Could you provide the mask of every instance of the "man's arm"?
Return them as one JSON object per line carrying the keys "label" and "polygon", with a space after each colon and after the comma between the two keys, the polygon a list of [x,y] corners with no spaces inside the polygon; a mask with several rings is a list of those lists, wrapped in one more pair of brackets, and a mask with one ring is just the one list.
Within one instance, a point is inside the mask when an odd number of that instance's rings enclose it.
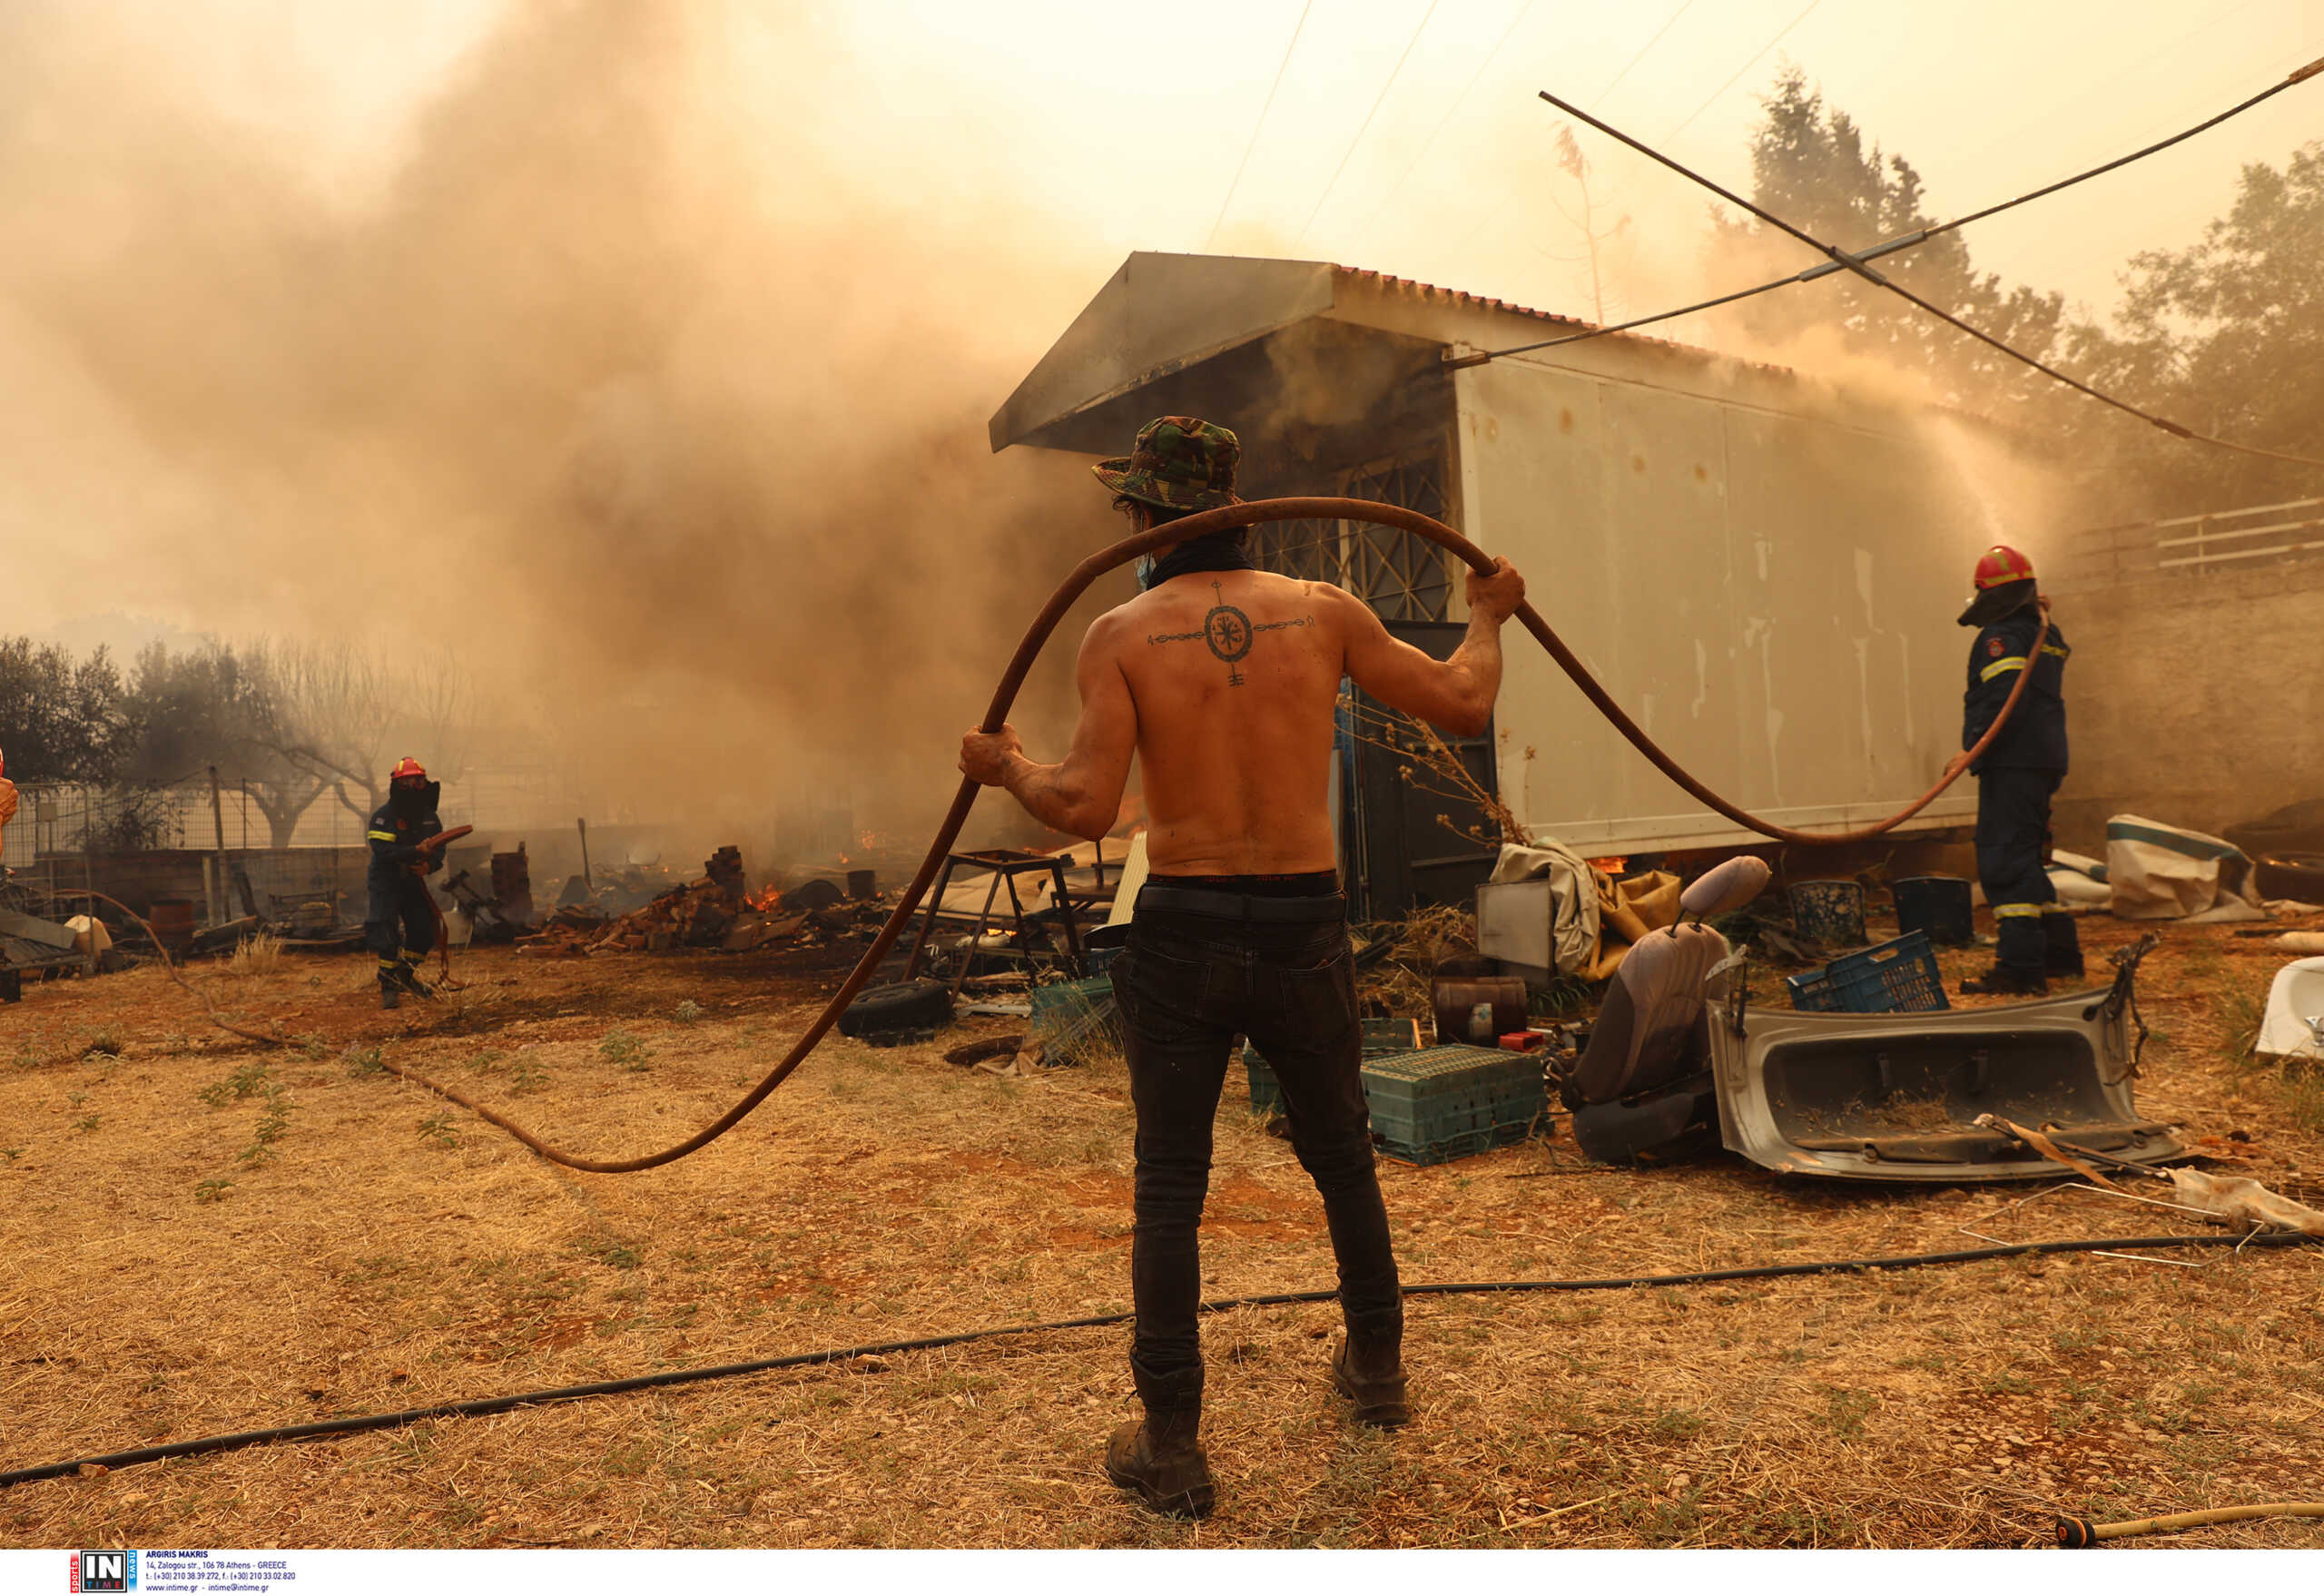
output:
{"label": "man's arm", "polygon": [[1390,636],[1375,614],[1350,595],[1339,597],[1346,632],[1345,665],[1347,675],[1374,699],[1459,735],[1480,735],[1489,725],[1503,668],[1499,629],[1524,599],[1524,579],[1504,560],[1498,560],[1490,578],[1470,572],[1467,584],[1470,616],[1465,639],[1446,661],[1437,662],[1419,649]]}
{"label": "man's arm", "polygon": [[973,729],[963,737],[960,769],[973,781],[1006,788],[1034,817],[1056,830],[1088,839],[1101,839],[1115,824],[1137,741],[1136,709],[1112,646],[1111,616],[1101,616],[1086,634],[1076,667],[1083,708],[1068,754],[1059,764],[1039,764],[1026,757],[1013,725],[990,734]]}

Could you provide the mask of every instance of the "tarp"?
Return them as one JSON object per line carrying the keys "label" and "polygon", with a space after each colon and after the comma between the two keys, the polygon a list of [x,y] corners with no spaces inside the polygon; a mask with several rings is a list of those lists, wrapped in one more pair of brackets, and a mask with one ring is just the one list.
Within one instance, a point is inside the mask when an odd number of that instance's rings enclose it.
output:
{"label": "tarp", "polygon": [[1501,883],[1547,878],[1550,882],[1551,951],[1557,970],[1596,981],[1610,978],[1620,966],[1629,949],[1649,931],[1675,924],[1679,915],[1680,879],[1668,872],[1649,872],[1617,882],[1555,839],[1542,839],[1529,846],[1503,843],[1489,881]]}
{"label": "tarp", "polygon": [[1600,935],[1598,956],[1589,974],[1591,980],[1608,979],[1620,966],[1632,946],[1643,940],[1649,931],[1674,925],[1679,917],[1680,879],[1669,872],[1654,872],[1612,882],[1600,876],[1599,914]]}
{"label": "tarp", "polygon": [[1551,838],[1530,846],[1503,843],[1489,881],[1496,884],[1547,878],[1550,882],[1551,951],[1555,968],[1562,973],[1590,975],[1597,961],[1599,949],[1600,884],[1606,879],[1582,857]]}
{"label": "tarp", "polygon": [[2112,892],[2111,911],[2120,918],[2209,923],[2267,918],[2253,885],[2251,862],[2239,849],[2221,838],[2123,813],[2108,820],[2106,876]]}

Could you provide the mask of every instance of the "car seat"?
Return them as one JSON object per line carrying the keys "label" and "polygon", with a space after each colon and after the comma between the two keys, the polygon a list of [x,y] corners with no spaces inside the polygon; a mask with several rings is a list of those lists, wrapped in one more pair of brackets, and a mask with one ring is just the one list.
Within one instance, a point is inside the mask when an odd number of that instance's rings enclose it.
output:
{"label": "car seat", "polygon": [[1681,921],[1650,933],[1630,949],[1610,981],[1588,1040],[1560,1089],[1572,1114],[1576,1144],[1590,1157],[1607,1163],[1678,1158],[1716,1141],[1717,1106],[1710,1069],[1706,982],[1731,953],[1726,940],[1704,921],[1741,908],[1762,890],[1772,873],[1765,862],[1747,854],[1725,862],[1697,880],[1680,895]]}

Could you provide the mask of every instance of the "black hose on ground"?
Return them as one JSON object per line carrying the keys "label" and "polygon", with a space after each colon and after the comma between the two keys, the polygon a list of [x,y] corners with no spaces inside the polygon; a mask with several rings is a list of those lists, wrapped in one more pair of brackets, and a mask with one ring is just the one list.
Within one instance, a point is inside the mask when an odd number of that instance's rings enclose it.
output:
{"label": "black hose on ground", "polygon": [[[1133,1321],[1134,1314],[1123,1313],[990,1328],[661,1373],[373,1414],[218,1435],[1,1472],[0,1488],[52,1478],[283,1442],[325,1438],[399,1427],[428,1419],[484,1416],[527,1406],[666,1387],[899,1353],[935,1349],[998,1337],[1118,1325]],[[2298,1246],[2312,1239],[2294,1232],[2240,1236],[2212,1234],[2121,1238],[2075,1238],[1881,1257],[1767,1265],[1663,1275],[1620,1277],[1425,1284],[1403,1287],[1406,1297],[1445,1296],[1590,1291],[1676,1286],[1958,1264],[2029,1256],[2104,1251],[2132,1247]],[[1336,1290],[1313,1290],[1212,1300],[1201,1305],[1206,1314],[1245,1307],[1313,1304],[1336,1300]]]}

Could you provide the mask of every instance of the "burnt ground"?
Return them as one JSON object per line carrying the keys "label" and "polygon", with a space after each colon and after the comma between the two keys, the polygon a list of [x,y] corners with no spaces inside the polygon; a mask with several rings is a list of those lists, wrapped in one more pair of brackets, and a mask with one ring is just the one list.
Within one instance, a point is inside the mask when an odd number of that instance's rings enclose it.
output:
{"label": "burnt ground", "polygon": [[[1206,1325],[1218,1514],[1199,1527],[1154,1520],[1104,1482],[1098,1449],[1130,1404],[1124,1328],[1051,1333],[30,1483],[0,1493],[0,1542],[15,1545],[1344,1546],[2010,1545],[2043,1541],[2060,1510],[2114,1518],[2315,1494],[2324,1459],[2324,1254],[2221,1248],[2149,1262],[2083,1256],[1710,1287],[1414,1300],[1409,1316],[1417,1424],[1388,1436],[1351,1428],[1327,1387],[1328,1305],[1231,1311]],[[461,993],[381,1014],[362,959],[286,960],[274,973],[196,972],[212,1003],[302,1039],[271,1053],[226,1037],[156,970],[38,986],[0,1020],[0,1465],[19,1466],[247,1428],[1126,1307],[1131,1125],[1118,1060],[1011,1081],[944,1063],[940,1048],[1017,1022],[973,1020],[932,1045],[879,1050],[835,1039],[738,1129],[697,1156],[643,1175],[573,1175],[461,1110],[372,1068],[373,1050],[481,1097],[571,1148],[624,1155],[670,1143],[720,1111],[787,1046],[839,973],[757,954],[537,960],[500,949],[463,956]],[[1723,1155],[1675,1169],[1589,1167],[1559,1128],[1547,1138],[1435,1168],[1383,1166],[1409,1281],[1590,1276],[1974,1246],[1962,1228],[2016,1238],[2201,1229],[2201,1221],[2073,1190],[1819,1185],[1776,1177]],[[2294,1196],[2324,1192],[2324,1093],[2237,1056],[2280,954],[2222,928],[2167,929],[2141,985],[2152,1025],[2141,1106]],[[1329,1286],[1318,1207],[1286,1145],[1256,1128],[1231,1070],[1205,1247],[1210,1291],[1233,1296]],[[2324,1547],[2324,1522],[2271,1521],[2202,1532],[2180,1543]],[[2102,916],[2083,922],[2097,952],[2135,934]]]}

